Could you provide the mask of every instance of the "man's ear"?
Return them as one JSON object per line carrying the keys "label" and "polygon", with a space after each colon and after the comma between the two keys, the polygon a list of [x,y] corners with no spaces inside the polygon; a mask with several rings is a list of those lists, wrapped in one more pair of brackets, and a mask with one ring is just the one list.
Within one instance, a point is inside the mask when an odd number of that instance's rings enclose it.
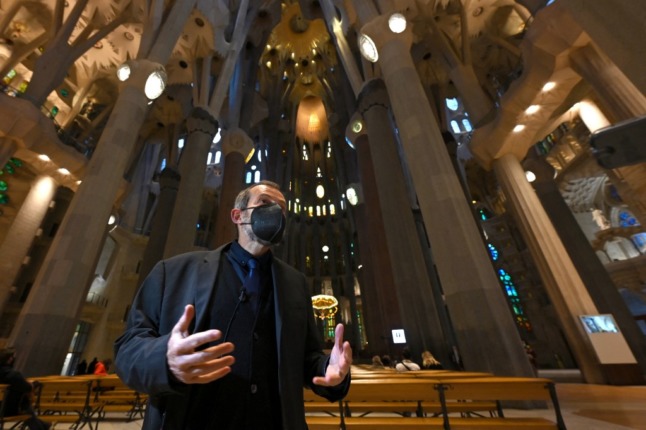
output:
{"label": "man's ear", "polygon": [[242,221],[241,218],[241,210],[238,208],[233,208],[231,211],[231,219],[234,224],[238,224]]}

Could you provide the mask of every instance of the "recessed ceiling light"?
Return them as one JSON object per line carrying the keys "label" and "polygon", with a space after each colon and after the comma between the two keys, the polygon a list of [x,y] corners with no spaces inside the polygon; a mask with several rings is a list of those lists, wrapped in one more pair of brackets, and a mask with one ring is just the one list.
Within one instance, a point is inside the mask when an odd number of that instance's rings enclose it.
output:
{"label": "recessed ceiling light", "polygon": [[540,108],[540,106],[538,105],[530,105],[525,111],[526,114],[530,115],[536,113]]}
{"label": "recessed ceiling light", "polygon": [[514,127],[513,132],[516,133],[523,131],[525,129],[525,125],[519,124]]}
{"label": "recessed ceiling light", "polygon": [[38,154],[38,158],[43,161],[51,161],[50,157],[48,157],[48,156],[44,154],[40,154],[39,156]]}
{"label": "recessed ceiling light", "polygon": [[543,86],[542,90],[543,92],[547,92],[553,89],[556,85],[556,83],[554,82],[548,82]]}

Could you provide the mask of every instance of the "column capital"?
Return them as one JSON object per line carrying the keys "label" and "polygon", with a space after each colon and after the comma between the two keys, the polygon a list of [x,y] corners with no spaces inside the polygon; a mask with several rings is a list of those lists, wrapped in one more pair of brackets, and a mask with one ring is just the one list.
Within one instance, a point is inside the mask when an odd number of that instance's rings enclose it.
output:
{"label": "column capital", "polygon": [[219,127],[219,123],[209,111],[200,107],[194,107],[186,121],[187,121],[188,134],[199,132],[209,135],[212,139],[216,134]]}
{"label": "column capital", "polygon": [[226,132],[222,137],[222,150],[225,156],[225,157],[232,153],[238,153],[242,155],[245,160],[249,159],[253,153],[255,146],[251,138],[241,129],[235,128],[226,131]]}
{"label": "column capital", "polygon": [[[117,73],[120,81],[122,81],[122,86],[132,86],[144,92],[148,78],[152,73],[157,72],[162,75],[165,83],[166,75],[164,65],[147,59],[135,59],[127,61],[118,68]],[[124,73],[124,77],[120,75],[122,67],[128,66],[129,70]]]}
{"label": "column capital", "polygon": [[361,28],[360,32],[371,38],[378,50],[379,50],[385,45],[393,41],[398,41],[404,44],[407,48],[406,53],[411,48],[413,40],[412,27],[411,25],[407,25],[405,29],[400,33],[396,33],[391,30],[389,26],[389,20],[392,14],[380,15],[368,22]]}
{"label": "column capital", "polygon": [[178,189],[178,185],[181,180],[181,176],[179,172],[174,168],[170,166],[166,166],[161,172],[159,176],[159,182],[161,188],[167,188]]}
{"label": "column capital", "polygon": [[375,78],[365,83],[357,99],[357,111],[363,115],[366,111],[375,106],[379,106],[389,110],[390,106],[390,102],[386,86],[382,79]]}

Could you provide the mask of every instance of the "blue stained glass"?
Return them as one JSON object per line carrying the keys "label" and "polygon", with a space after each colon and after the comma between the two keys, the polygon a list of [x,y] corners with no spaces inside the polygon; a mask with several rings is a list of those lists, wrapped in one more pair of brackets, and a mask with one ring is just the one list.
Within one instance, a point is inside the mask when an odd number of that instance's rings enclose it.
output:
{"label": "blue stained glass", "polygon": [[499,254],[497,249],[491,244],[487,244],[488,250],[493,261],[497,261],[499,257]]}

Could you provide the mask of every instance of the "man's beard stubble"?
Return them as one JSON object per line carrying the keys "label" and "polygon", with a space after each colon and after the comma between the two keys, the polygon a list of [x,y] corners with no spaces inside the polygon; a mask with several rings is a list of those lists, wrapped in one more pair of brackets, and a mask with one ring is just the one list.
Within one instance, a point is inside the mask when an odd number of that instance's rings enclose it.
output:
{"label": "man's beard stubble", "polygon": [[[269,247],[273,245],[270,241],[264,240],[258,237],[254,232],[251,224],[243,224],[244,231],[251,241],[258,243],[264,246]],[[246,223],[250,223],[251,217],[251,213],[246,218],[241,220]]]}

